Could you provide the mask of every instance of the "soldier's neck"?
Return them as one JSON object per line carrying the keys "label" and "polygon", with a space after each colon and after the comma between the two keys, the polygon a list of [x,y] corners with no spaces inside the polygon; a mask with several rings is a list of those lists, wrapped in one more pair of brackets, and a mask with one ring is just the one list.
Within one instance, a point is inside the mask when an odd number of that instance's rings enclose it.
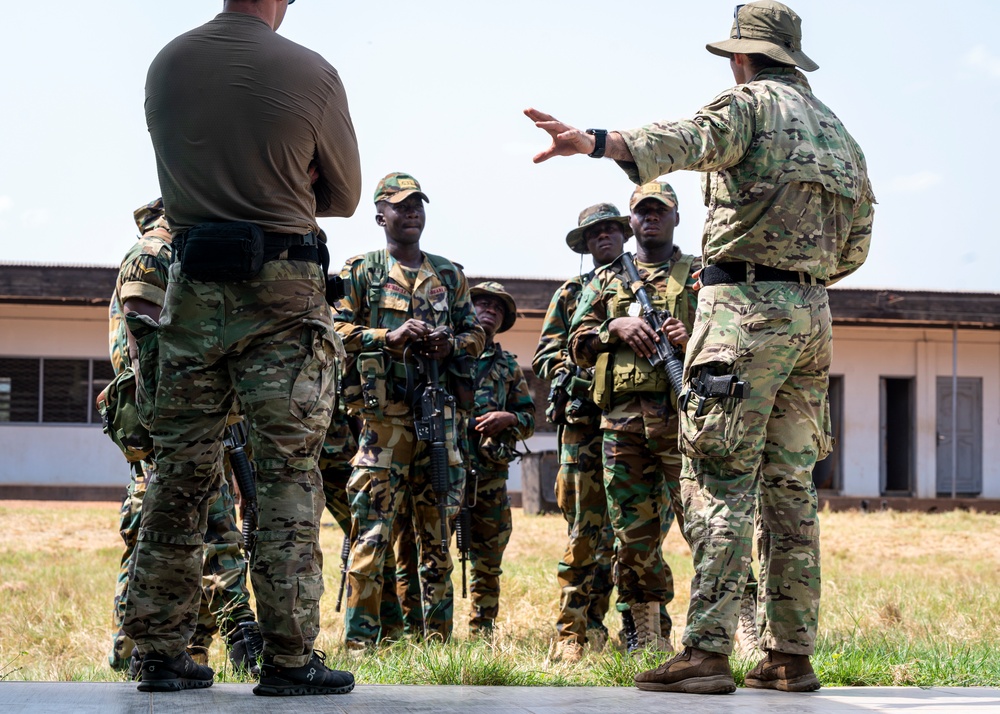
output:
{"label": "soldier's neck", "polygon": [[657,264],[669,262],[673,258],[674,248],[672,241],[661,246],[644,246],[640,244],[637,248],[636,261],[649,264]]}
{"label": "soldier's neck", "polygon": [[412,244],[404,244],[393,241],[391,239],[387,241],[387,249],[390,255],[400,263],[406,267],[413,269],[419,268],[423,261],[423,256],[418,243]]}

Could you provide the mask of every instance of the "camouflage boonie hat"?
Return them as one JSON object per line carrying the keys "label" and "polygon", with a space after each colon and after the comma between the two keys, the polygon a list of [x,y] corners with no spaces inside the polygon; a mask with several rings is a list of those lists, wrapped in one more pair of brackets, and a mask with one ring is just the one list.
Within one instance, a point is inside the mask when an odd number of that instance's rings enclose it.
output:
{"label": "camouflage boonie hat", "polygon": [[510,329],[515,323],[517,310],[515,301],[502,284],[495,281],[486,281],[473,286],[470,290],[470,298],[473,302],[479,296],[487,295],[498,298],[502,301],[505,307],[505,311],[504,318],[497,332],[501,333]]}
{"label": "camouflage boonie hat", "polygon": [[801,46],[801,18],[787,6],[773,0],[763,0],[736,6],[730,39],[705,45],[708,52],[725,57],[731,57],[734,53],[749,54],[759,53],[779,62],[797,66],[805,71],[815,71],[819,66],[803,52]]}
{"label": "camouflage boonie hat", "polygon": [[634,210],[637,205],[644,200],[649,199],[653,199],[661,202],[669,207],[677,209],[678,205],[678,200],[675,192],[671,186],[665,182],[654,181],[639,186],[634,190],[629,203],[630,211]]}
{"label": "camouflage boonie hat", "polygon": [[394,204],[402,201],[413,194],[419,195],[423,201],[429,203],[428,197],[422,192],[419,182],[409,174],[398,172],[393,172],[382,178],[378,184],[374,196],[374,202],[386,201]]}
{"label": "camouflage boonie hat", "polygon": [[140,234],[145,234],[154,227],[165,215],[165,211],[162,196],[147,204],[136,209],[133,214],[136,224],[140,231]]}
{"label": "camouflage boonie hat", "polygon": [[622,217],[616,206],[610,203],[602,203],[584,209],[578,216],[578,227],[569,232],[566,237],[566,243],[574,251],[581,254],[589,254],[584,237],[585,230],[591,226],[604,221],[612,221],[620,224],[623,228],[625,240],[632,236],[633,232],[629,223],[629,217]]}

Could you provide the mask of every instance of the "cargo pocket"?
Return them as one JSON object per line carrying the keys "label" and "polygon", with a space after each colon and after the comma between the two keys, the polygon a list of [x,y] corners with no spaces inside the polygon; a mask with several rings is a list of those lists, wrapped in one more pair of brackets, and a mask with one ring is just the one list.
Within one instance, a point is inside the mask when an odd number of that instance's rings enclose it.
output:
{"label": "cargo pocket", "polygon": [[337,354],[336,344],[332,335],[332,327],[320,320],[307,319],[303,322],[309,333],[310,350],[293,384],[290,399],[290,412],[306,425],[317,415],[325,410],[329,415],[335,394],[335,362]]}
{"label": "cargo pocket", "polygon": [[701,370],[710,369],[717,375],[734,373],[737,353],[731,349],[702,352],[688,367],[687,391],[679,409],[680,436],[679,445],[682,452],[692,458],[726,458],[742,443],[747,429],[743,420],[745,400],[732,398],[705,398],[695,393],[691,388],[692,382],[701,374]]}

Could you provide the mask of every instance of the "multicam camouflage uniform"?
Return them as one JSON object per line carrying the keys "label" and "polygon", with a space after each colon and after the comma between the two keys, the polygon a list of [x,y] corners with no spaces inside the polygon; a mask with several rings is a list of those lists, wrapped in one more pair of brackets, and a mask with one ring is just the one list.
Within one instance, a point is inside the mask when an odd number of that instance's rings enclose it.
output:
{"label": "multicam camouflage uniform", "polygon": [[221,438],[235,395],[247,416],[257,475],[259,514],[251,572],[265,653],[279,667],[299,667],[309,662],[319,627],[319,601],[323,592],[322,561],[318,538],[323,496],[317,460],[331,417],[334,396],[335,364],[338,348],[325,295],[325,283],[320,264],[308,260],[278,259],[265,262],[258,275],[246,281],[216,282],[192,280],[181,272],[179,263],[171,264],[163,314],[159,328],[159,364],[153,430],[159,476],[147,489],[124,628],[136,641],[142,655],[154,650],[171,658],[181,652],[193,628],[194,584],[201,569],[202,545],[210,494],[221,481],[215,466],[221,457]]}
{"label": "multicam camouflage uniform", "polygon": [[[660,619],[660,606],[673,600],[672,573],[662,558],[662,543],[670,524],[670,510],[682,524],[679,479],[682,458],[677,448],[677,417],[665,369],[652,367],[626,344],[616,342],[607,331],[609,322],[620,317],[637,316],[636,299],[625,282],[612,267],[601,268],[583,291],[572,323],[569,350],[575,363],[595,370],[595,399],[604,405],[601,421],[603,432],[604,475],[609,513],[618,545],[615,578],[620,601],[637,610],[637,605],[654,602],[659,634],[669,640],[669,617]],[[689,329],[697,305],[692,273],[700,267],[698,260],[675,247],[671,261],[658,264],[635,263],[656,309],[666,308]]]}
{"label": "multicam camouflage uniform", "polygon": [[[863,154],[836,116],[813,95],[805,76],[793,68],[769,68],[717,97],[692,120],[659,123],[621,133],[636,163],[622,165],[636,184],[682,168],[704,172],[708,213],[702,244],[706,267],[693,332],[685,357],[685,381],[688,385],[706,369],[737,375],[751,384],[750,397],[742,401],[692,398],[681,414],[681,448],[686,456],[682,482],[688,540],[692,545],[695,569],[684,644],[711,652],[729,654],[749,564],[755,507],[760,510],[759,550],[761,558],[758,617],[762,624],[761,648],[806,656],[814,651],[820,592],[819,531],[816,494],[811,478],[812,466],[830,450],[828,387],[832,332],[826,284],[856,271],[868,255],[874,203]],[[784,276],[760,275],[761,266],[792,272]],[[712,266],[728,277],[712,276]]]}
{"label": "multicam camouflage uniform", "polygon": [[[470,377],[468,369],[483,347],[486,336],[476,320],[469,297],[468,283],[461,269],[444,259],[426,254],[421,267],[409,276],[403,266],[384,249],[350,259],[342,272],[346,296],[335,304],[335,325],[353,362],[347,371],[346,393],[349,411],[364,420],[348,490],[352,515],[352,543],[348,577],[345,637],[350,648],[375,645],[383,628],[379,614],[383,582],[383,565],[390,549],[394,523],[407,491],[420,552],[420,573],[425,633],[448,640],[453,625],[452,558],[440,542],[441,526],[436,497],[430,484],[429,449],[415,438],[412,394],[407,394],[407,369],[403,355],[385,347],[385,335],[413,317],[433,326],[448,326],[453,332],[453,353],[442,365],[442,380],[454,383],[453,377]],[[457,413],[448,420],[453,431],[447,443],[451,483],[447,518],[455,518],[464,486],[464,468],[453,430],[461,425]]]}
{"label": "multicam camouflage uniform", "polygon": [[491,412],[504,411],[515,415],[518,423],[491,437],[484,437],[473,429],[469,430],[470,469],[468,475],[466,507],[470,509],[471,522],[469,555],[472,565],[470,588],[473,608],[470,619],[470,632],[486,634],[492,631],[499,607],[501,565],[504,551],[509,541],[512,525],[510,501],[507,490],[508,466],[514,459],[516,442],[530,437],[534,431],[534,404],[523,373],[514,355],[495,343],[488,344],[478,360],[475,371],[476,394],[473,415],[478,418]]}
{"label": "multicam camouflage uniform", "polygon": [[[236,524],[234,499],[228,483],[224,480],[209,507],[204,549],[203,588],[195,627],[188,649],[192,654],[205,655],[220,625],[228,641],[238,623],[255,619],[244,577],[244,560],[240,547],[240,531]],[[122,304],[130,298],[140,298],[162,306],[167,280],[167,272],[172,256],[170,233],[163,215],[162,201],[158,199],[134,211],[141,236],[123,260],[110,306],[109,337],[112,365],[117,375],[131,365]],[[124,669],[134,643],[122,630],[128,589],[128,570],[139,532],[142,503],[147,483],[156,476],[156,464],[151,458],[133,465],[132,478],[120,512],[119,532],[125,544],[115,590],[113,616],[116,632],[113,636],[109,664],[113,669]]]}
{"label": "multicam camouflage uniform", "polygon": [[[611,570],[614,547],[614,535],[610,525],[601,458],[602,431],[600,427],[600,411],[585,394],[574,394],[569,398],[578,400],[563,424],[558,426],[557,437],[560,453],[560,465],[556,482],[557,503],[568,524],[568,543],[556,573],[561,592],[557,630],[559,639],[584,645],[588,628],[608,634],[603,621],[608,610],[612,583]],[[578,369],[569,359],[568,348],[570,326],[583,288],[595,274],[591,273],[569,279],[554,293],[543,322],[540,340],[531,367],[542,380],[571,382]]]}

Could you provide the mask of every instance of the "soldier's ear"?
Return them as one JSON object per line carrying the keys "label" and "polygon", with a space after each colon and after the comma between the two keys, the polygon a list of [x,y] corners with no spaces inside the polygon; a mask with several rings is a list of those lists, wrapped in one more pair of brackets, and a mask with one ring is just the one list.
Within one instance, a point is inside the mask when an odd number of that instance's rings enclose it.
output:
{"label": "soldier's ear", "polygon": [[679,225],[680,221],[680,216],[679,212],[675,211],[675,227]]}
{"label": "soldier's ear", "polygon": [[375,216],[375,220],[377,224],[381,227],[385,227],[386,223],[383,213],[379,212]]}

